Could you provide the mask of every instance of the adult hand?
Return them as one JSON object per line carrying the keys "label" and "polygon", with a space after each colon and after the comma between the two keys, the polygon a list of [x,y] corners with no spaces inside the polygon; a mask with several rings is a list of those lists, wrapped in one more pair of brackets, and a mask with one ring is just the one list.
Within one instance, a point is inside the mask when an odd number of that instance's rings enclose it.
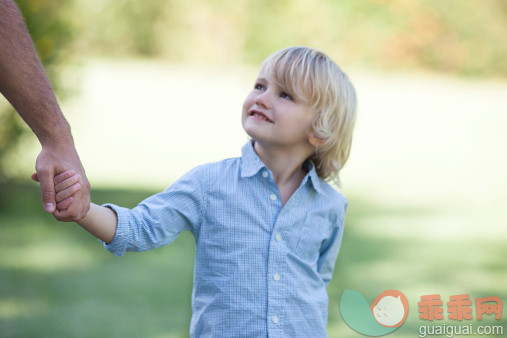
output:
{"label": "adult hand", "polygon": [[[90,207],[90,185],[87,179],[84,169],[73,145],[61,145],[57,146],[53,145],[43,145],[41,151],[36,160],[36,174],[32,175],[32,179],[40,183],[42,203],[45,211],[52,214],[59,221],[72,221],[76,222],[85,217]],[[82,186],[80,190],[73,195],[72,203],[65,209],[60,209],[61,204],[56,205],[54,176],[69,170],[73,170],[82,177]]]}

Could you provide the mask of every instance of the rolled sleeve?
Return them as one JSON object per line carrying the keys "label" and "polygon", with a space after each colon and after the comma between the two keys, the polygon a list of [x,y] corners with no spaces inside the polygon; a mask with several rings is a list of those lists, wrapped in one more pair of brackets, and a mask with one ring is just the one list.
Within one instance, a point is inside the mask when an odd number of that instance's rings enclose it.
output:
{"label": "rolled sleeve", "polygon": [[123,256],[127,248],[128,241],[129,235],[129,223],[128,218],[130,211],[130,209],[125,208],[117,206],[113,204],[107,204],[101,205],[107,207],[113,210],[117,215],[117,219],[118,219],[116,231],[113,241],[108,244],[104,242],[102,242],[104,246],[108,251],[117,256]]}

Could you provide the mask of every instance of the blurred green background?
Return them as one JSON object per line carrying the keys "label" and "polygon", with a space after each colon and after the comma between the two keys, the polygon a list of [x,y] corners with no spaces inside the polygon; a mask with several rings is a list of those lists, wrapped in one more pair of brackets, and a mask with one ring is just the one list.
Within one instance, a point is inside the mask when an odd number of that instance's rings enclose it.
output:
{"label": "blurred green background", "polygon": [[[340,293],[347,288],[362,292],[370,303],[384,290],[396,289],[406,293],[410,306],[406,323],[391,336],[414,337],[420,325],[504,325],[505,321],[475,320],[460,322],[419,320],[417,303],[422,295],[438,293],[446,303],[451,295],[470,294],[471,298],[498,296],[507,302],[506,227],[504,212],[507,201],[507,161],[505,155],[507,115],[507,64],[506,60],[507,6],[505,0],[425,1],[421,0],[365,1],[271,1],[73,0],[17,0],[72,130],[76,145],[92,185],[92,201],[132,207],[144,198],[164,188],[195,165],[237,155],[246,139],[240,123],[241,106],[255,78],[259,63],[272,52],[289,45],[306,45],[326,51],[343,69],[355,85],[359,100],[358,118],[350,159],[342,173],[342,192],[349,202],[344,239],[329,292],[329,315],[328,332],[330,337],[359,337],[343,322],[338,308]],[[42,211],[38,187],[28,179],[40,148],[35,138],[1,96],[0,107],[0,337],[188,337],[194,253],[193,237],[185,232],[169,246],[145,253],[130,253],[121,259],[108,254],[97,241],[73,223],[59,223]]]}

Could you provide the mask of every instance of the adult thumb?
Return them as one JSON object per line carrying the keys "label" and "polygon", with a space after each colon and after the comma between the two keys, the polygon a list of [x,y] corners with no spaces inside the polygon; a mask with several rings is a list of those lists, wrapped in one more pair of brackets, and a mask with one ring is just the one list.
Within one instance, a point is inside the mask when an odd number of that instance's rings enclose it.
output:
{"label": "adult thumb", "polygon": [[42,172],[36,173],[40,183],[41,193],[41,197],[44,210],[48,213],[52,213],[56,210],[55,193],[54,187],[53,174],[51,170],[46,172]]}

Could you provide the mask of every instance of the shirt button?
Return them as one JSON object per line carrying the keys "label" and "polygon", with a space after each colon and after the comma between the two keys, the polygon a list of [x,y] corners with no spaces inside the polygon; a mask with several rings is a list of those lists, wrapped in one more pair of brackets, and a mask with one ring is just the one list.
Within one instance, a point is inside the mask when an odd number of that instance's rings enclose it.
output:
{"label": "shirt button", "polygon": [[280,279],[280,275],[279,274],[275,274],[273,277],[275,281],[278,281]]}
{"label": "shirt button", "polygon": [[281,234],[277,233],[279,234],[276,234],[276,237],[275,237],[277,241],[280,241],[281,239]]}
{"label": "shirt button", "polygon": [[276,324],[277,322],[278,324],[278,318],[276,315],[272,317],[272,322]]}
{"label": "shirt button", "polygon": [[262,174],[263,177],[266,178],[268,177],[268,172],[266,171],[265,170]]}
{"label": "shirt button", "polygon": [[275,194],[271,194],[270,197],[271,200],[274,201],[278,198],[277,197]]}

